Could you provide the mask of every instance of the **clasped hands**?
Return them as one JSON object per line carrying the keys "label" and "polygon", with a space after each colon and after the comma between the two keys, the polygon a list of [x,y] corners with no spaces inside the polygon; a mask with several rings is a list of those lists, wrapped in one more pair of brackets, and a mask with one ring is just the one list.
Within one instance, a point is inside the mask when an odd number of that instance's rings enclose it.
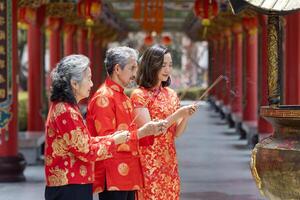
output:
{"label": "clasped hands", "polygon": [[152,135],[157,136],[166,132],[167,128],[167,121],[165,120],[159,120],[155,119],[155,120],[149,122],[143,125],[141,128],[145,135],[149,136]]}
{"label": "clasped hands", "polygon": [[[168,128],[168,121],[166,120],[159,120],[155,119],[155,120],[148,122],[138,129],[139,134],[139,138],[152,135],[157,136],[162,134],[166,132]],[[189,117],[195,113],[199,107],[199,105],[195,104],[184,106],[180,108],[175,112],[179,112],[180,117],[184,118]],[[111,136],[115,141],[116,144],[120,144],[129,141],[130,137],[130,132],[126,130],[122,131],[117,131],[113,134]]]}
{"label": "clasped hands", "polygon": [[[141,127],[138,130],[138,134],[140,138],[147,136],[153,135],[156,136],[165,133],[167,129],[167,121],[165,120],[154,120],[145,124]],[[111,138],[113,138],[115,142],[115,144],[121,144],[126,142],[129,141],[131,133],[127,130],[121,130],[114,132],[111,136]]]}
{"label": "clasped hands", "polygon": [[180,116],[184,118],[189,117],[195,113],[199,107],[199,105],[195,103],[195,104],[188,105],[186,106],[182,106],[182,107],[178,109],[178,111],[180,114]]}

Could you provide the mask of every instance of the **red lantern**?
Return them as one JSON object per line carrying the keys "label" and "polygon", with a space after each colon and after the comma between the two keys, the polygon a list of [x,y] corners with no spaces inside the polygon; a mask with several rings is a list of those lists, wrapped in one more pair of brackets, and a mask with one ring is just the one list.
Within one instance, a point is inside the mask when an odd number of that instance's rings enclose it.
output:
{"label": "red lantern", "polygon": [[78,5],[78,15],[86,20],[86,25],[91,26],[94,24],[94,20],[101,15],[102,7],[101,0],[79,0]]}
{"label": "red lantern", "polygon": [[21,23],[28,24],[32,24],[36,23],[36,18],[37,18],[35,9],[30,7],[22,7],[18,9],[18,21]]}
{"label": "red lantern", "polygon": [[169,46],[172,42],[172,40],[170,36],[166,35],[162,37],[162,43],[167,46],[168,44]]}
{"label": "red lantern", "polygon": [[217,17],[218,11],[218,5],[216,1],[217,0],[195,0],[194,7],[194,14],[198,17],[202,19],[202,23],[205,27],[206,26],[210,25],[210,20],[212,20],[216,15]]}
{"label": "red lantern", "polygon": [[54,17],[48,17],[46,20],[46,26],[51,30],[58,30],[60,28],[62,21],[62,19]]}
{"label": "red lantern", "polygon": [[148,35],[144,38],[144,44],[148,46],[152,45],[154,41],[152,36],[150,34]]}

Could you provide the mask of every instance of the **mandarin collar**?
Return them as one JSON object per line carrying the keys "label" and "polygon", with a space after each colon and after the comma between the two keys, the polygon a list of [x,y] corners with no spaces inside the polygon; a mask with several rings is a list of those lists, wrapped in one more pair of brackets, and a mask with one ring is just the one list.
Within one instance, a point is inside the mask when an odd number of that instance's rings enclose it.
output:
{"label": "mandarin collar", "polygon": [[105,82],[108,87],[117,92],[123,93],[124,92],[124,88],[109,78],[107,78]]}
{"label": "mandarin collar", "polygon": [[163,89],[163,87],[161,86],[158,87],[148,88],[141,87],[147,90],[155,96],[157,96]]}

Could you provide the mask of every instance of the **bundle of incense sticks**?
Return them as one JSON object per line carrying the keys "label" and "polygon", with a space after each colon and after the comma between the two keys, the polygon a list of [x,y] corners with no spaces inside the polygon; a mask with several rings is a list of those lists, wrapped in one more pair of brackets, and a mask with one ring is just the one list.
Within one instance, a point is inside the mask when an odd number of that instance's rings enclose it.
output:
{"label": "bundle of incense sticks", "polygon": [[[228,78],[226,76],[222,75],[220,75],[205,91],[199,98],[196,103],[193,104],[197,107],[197,110],[200,106],[200,101],[208,94],[210,90],[218,84],[221,80],[225,80],[228,81]],[[131,123],[132,125],[140,115],[141,114],[139,114],[135,116]]]}
{"label": "bundle of incense sticks", "polygon": [[196,103],[193,104],[198,108],[199,106],[200,108],[200,102],[207,94],[208,96],[209,91],[215,87],[221,80],[225,80],[228,81],[228,78],[226,76],[222,75],[220,75],[203,93],[199,98]]}

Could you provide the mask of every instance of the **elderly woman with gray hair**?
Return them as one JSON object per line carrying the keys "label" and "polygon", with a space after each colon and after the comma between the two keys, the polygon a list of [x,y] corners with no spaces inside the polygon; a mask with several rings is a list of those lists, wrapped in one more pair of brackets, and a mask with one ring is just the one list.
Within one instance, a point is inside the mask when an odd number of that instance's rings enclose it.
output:
{"label": "elderly woman with gray hair", "polygon": [[117,131],[109,136],[99,137],[91,137],[85,124],[82,116],[79,110],[78,103],[81,100],[89,96],[90,90],[93,85],[91,78],[90,60],[85,56],[81,55],[71,55],[64,58],[60,61],[52,72],[51,77],[52,78],[51,103],[46,123],[45,161],[46,186],[45,195],[45,200],[92,200],[92,185],[94,178],[94,166],[93,162],[106,159],[112,157],[116,149],[116,145],[126,142],[130,131]]}

